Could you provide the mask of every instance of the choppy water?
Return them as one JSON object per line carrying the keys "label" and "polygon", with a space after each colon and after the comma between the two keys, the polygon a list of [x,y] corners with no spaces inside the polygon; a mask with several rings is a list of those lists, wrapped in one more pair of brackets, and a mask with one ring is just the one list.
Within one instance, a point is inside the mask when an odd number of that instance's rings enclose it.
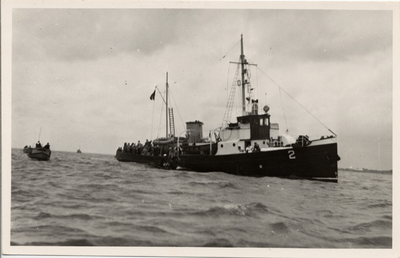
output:
{"label": "choppy water", "polygon": [[208,173],[155,169],[141,164],[117,162],[112,155],[82,154],[54,151],[50,161],[32,161],[19,149],[12,149],[11,245],[104,246],[177,246],[192,247],[203,246],[234,247],[313,248],[392,248],[392,174],[339,171],[339,183],[332,183],[274,178],[262,178],[240,177],[218,172]]}

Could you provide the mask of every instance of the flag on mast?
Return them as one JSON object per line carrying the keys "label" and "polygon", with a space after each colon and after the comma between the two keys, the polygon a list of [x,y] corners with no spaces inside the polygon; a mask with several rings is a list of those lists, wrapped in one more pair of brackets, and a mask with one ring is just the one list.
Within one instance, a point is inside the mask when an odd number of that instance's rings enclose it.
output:
{"label": "flag on mast", "polygon": [[155,91],[151,94],[150,99],[151,100],[155,100],[155,96],[156,90],[153,90]]}

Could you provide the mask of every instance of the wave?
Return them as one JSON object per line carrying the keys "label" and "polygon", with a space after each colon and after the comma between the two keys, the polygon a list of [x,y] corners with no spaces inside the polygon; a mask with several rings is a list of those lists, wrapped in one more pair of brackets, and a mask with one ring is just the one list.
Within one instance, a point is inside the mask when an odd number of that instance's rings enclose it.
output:
{"label": "wave", "polygon": [[181,171],[177,170],[180,172],[175,175],[175,176],[179,178],[192,178],[192,176],[186,171]]}
{"label": "wave", "polygon": [[70,239],[70,240],[55,242],[50,242],[40,241],[36,242],[18,243],[12,241],[11,244],[11,246],[17,246],[21,245],[26,246],[94,246],[93,242],[87,239]]}
{"label": "wave", "polygon": [[351,238],[343,239],[344,242],[348,243],[348,248],[353,248],[353,246],[367,248],[392,248],[392,237],[384,236],[380,236],[378,237],[365,237]]}
{"label": "wave", "polygon": [[271,228],[273,232],[273,233],[278,234],[287,234],[291,232],[291,231],[287,225],[283,222],[278,222],[274,223],[270,223],[269,225]]}
{"label": "wave", "polygon": [[226,215],[239,215],[244,216],[246,215],[244,211],[238,206],[232,205],[233,206],[219,207],[213,207],[205,210],[199,211],[197,211],[193,213],[194,215],[207,216],[211,216],[216,217]]}
{"label": "wave", "polygon": [[351,231],[355,231],[368,232],[373,231],[371,230],[375,228],[382,229],[391,229],[392,227],[392,223],[391,221],[381,220],[373,220],[375,221],[365,223],[361,223],[351,227],[349,227],[347,228]]}
{"label": "wave", "polygon": [[239,187],[233,183],[231,182],[217,182],[213,181],[209,182],[202,182],[195,181],[187,183],[191,186],[205,186],[209,187],[215,185],[220,189],[230,188],[233,189],[239,189]]}
{"label": "wave", "polygon": [[17,229],[21,232],[28,233],[42,234],[45,233],[57,235],[70,233],[74,235],[81,234],[86,234],[86,231],[83,230],[79,228],[73,227],[69,227],[57,225],[36,225],[38,226],[25,227]]}
{"label": "wave", "polygon": [[370,208],[379,208],[392,207],[392,202],[387,200],[383,200],[378,203],[374,204],[372,204],[367,206],[368,210]]}
{"label": "wave", "polygon": [[140,234],[150,233],[155,234],[169,234],[171,233],[159,227],[147,225],[133,225],[132,227],[131,225],[131,230],[136,230],[134,231],[140,232]]}
{"label": "wave", "polygon": [[268,212],[268,207],[262,203],[258,202],[254,203],[252,203],[245,205],[246,208],[250,210],[258,210],[266,212]]}
{"label": "wave", "polygon": [[234,247],[235,245],[231,243],[232,242],[227,239],[223,238],[217,238],[202,245],[202,247]]}
{"label": "wave", "polygon": [[245,205],[227,204],[223,206],[217,206],[209,208],[205,210],[199,211],[197,211],[191,214],[197,215],[204,216],[222,216],[226,215],[231,216],[238,216],[255,217],[264,213],[268,213],[268,207],[261,203],[251,203]]}
{"label": "wave", "polygon": [[154,240],[150,241],[151,240],[140,240],[135,238],[129,237],[103,237],[105,238],[100,238],[89,241],[92,245],[97,246],[167,246],[164,244],[155,242]]}
{"label": "wave", "polygon": [[78,213],[79,214],[60,215],[54,215],[49,213],[43,212],[41,212],[36,216],[31,219],[40,220],[50,218],[63,219],[67,219],[65,220],[71,219],[73,219],[86,220],[84,221],[98,219],[104,217]]}
{"label": "wave", "polygon": [[382,218],[388,220],[392,221],[393,218],[392,215],[383,215]]}

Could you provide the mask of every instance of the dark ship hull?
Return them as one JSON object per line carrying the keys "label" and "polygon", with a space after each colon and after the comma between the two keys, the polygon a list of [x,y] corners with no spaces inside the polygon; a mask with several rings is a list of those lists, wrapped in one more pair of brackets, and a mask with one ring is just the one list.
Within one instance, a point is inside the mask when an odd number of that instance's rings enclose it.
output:
{"label": "dark ship hull", "polygon": [[246,176],[262,177],[267,176],[289,178],[298,178],[337,182],[337,162],[340,158],[337,154],[337,143],[330,143],[328,144],[312,145],[305,147],[282,147],[271,150],[251,153],[223,155],[208,156],[188,155],[184,155],[180,156],[178,163],[181,167],[194,171],[203,172],[219,171],[237,175]]}
{"label": "dark ship hull", "polygon": [[121,162],[133,162],[150,165],[150,166],[158,168],[168,168],[175,169],[177,166],[176,159],[170,159],[166,156],[164,156],[142,155],[130,152],[123,151],[122,149],[118,149],[115,156],[116,159]]}
{"label": "dark ship hull", "polygon": [[337,154],[337,143],[328,139],[312,143],[304,147],[297,146],[287,147],[279,147],[264,151],[248,153],[221,155],[213,155],[183,154],[178,157],[170,158],[166,156],[161,156],[141,155],[117,150],[115,158],[119,161],[124,162],[133,162],[147,164],[154,167],[175,169],[178,166],[187,170],[199,172],[223,172],[231,174],[243,176],[262,177],[268,176],[274,177],[304,179],[317,180],[333,182],[338,182],[337,165],[337,161],[341,159]]}

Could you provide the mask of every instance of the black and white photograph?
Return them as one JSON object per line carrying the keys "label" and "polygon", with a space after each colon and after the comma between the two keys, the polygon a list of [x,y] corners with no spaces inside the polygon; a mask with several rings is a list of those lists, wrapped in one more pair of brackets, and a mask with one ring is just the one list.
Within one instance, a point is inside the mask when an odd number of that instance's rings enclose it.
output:
{"label": "black and white photograph", "polygon": [[62,255],[248,257],[395,257],[400,256],[397,213],[396,160],[400,155],[395,135],[399,103],[399,2],[364,2],[170,1],[18,1],[2,1],[2,83],[1,88],[2,132],[2,253],[8,255]]}

